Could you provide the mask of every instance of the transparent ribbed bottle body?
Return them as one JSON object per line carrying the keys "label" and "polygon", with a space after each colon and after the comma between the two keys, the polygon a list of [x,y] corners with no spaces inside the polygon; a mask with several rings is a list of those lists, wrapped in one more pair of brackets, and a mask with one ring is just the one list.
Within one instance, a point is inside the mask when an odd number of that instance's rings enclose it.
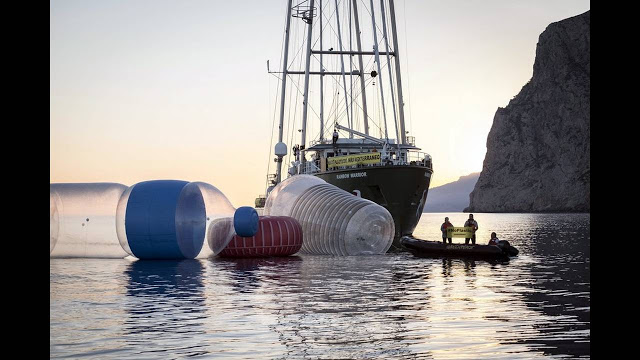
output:
{"label": "transparent ribbed bottle body", "polygon": [[289,216],[295,218],[302,226],[304,239],[300,253],[335,255],[345,256],[350,255],[383,254],[390,248],[395,231],[393,219],[388,211],[380,205],[349,193],[316,177],[307,175],[297,175],[287,179],[276,186],[267,199],[264,210],[264,215],[281,216]]}

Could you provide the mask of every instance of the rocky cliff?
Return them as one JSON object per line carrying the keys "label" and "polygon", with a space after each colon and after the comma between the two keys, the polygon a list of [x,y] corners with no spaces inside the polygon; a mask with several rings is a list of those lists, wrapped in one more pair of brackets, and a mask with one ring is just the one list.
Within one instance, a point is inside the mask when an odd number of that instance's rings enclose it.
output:
{"label": "rocky cliff", "polygon": [[495,114],[492,127],[487,138],[487,151],[480,176],[470,197],[470,205],[463,211],[472,212],[590,212],[590,11],[580,15],[550,24],[539,37],[532,78],[505,108],[498,108]]}

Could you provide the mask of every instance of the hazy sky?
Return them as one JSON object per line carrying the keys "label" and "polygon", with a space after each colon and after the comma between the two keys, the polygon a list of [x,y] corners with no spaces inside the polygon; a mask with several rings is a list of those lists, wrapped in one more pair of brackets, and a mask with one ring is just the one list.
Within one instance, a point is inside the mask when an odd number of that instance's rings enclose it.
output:
{"label": "hazy sky", "polygon": [[[286,0],[203,1],[127,0],[56,0],[50,2],[50,182],[116,182],[128,185],[151,179],[176,179],[208,182],[223,191],[235,206],[252,205],[255,197],[264,192],[271,138],[277,80],[266,72],[266,61],[270,60],[272,70],[279,67]],[[580,14],[590,9],[590,2],[582,0],[497,0],[457,1],[395,0],[399,36],[407,128],[421,150],[432,155],[435,170],[431,187],[454,181],[460,176],[480,171],[486,151],[486,140],[496,109],[507,105],[531,77],[538,35],[551,23]]]}

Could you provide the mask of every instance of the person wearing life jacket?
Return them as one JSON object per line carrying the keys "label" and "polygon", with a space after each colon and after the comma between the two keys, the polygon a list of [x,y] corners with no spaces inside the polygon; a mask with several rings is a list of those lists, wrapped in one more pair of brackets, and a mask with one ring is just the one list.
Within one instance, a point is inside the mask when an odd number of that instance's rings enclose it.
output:
{"label": "person wearing life jacket", "polygon": [[476,241],[476,232],[478,228],[478,224],[473,218],[473,214],[470,214],[468,220],[464,223],[464,227],[472,227],[473,234],[471,238],[465,238],[465,244],[468,244],[470,239],[471,240],[473,245],[475,245]]}
{"label": "person wearing life jacket", "polygon": [[452,244],[452,239],[451,237],[447,237],[447,228],[453,227],[453,224],[450,222],[448,217],[445,217],[444,223],[441,226],[442,237],[443,243],[447,244],[446,243],[447,238],[450,244],[451,242]]}
{"label": "person wearing life jacket", "polygon": [[494,232],[492,232],[491,235],[491,239],[489,241],[488,245],[498,245],[500,240],[497,238],[497,234]]}

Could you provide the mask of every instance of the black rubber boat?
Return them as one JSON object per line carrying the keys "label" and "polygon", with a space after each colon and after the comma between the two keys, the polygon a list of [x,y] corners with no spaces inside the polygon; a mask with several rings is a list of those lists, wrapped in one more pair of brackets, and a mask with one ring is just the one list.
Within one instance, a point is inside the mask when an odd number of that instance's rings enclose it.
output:
{"label": "black rubber boat", "polygon": [[401,240],[402,246],[415,255],[421,257],[447,257],[494,260],[508,260],[509,257],[517,255],[519,251],[514,247],[510,245],[507,241],[500,241],[500,245],[490,245],[452,244],[440,242],[423,240],[418,239],[408,236],[404,236]]}

